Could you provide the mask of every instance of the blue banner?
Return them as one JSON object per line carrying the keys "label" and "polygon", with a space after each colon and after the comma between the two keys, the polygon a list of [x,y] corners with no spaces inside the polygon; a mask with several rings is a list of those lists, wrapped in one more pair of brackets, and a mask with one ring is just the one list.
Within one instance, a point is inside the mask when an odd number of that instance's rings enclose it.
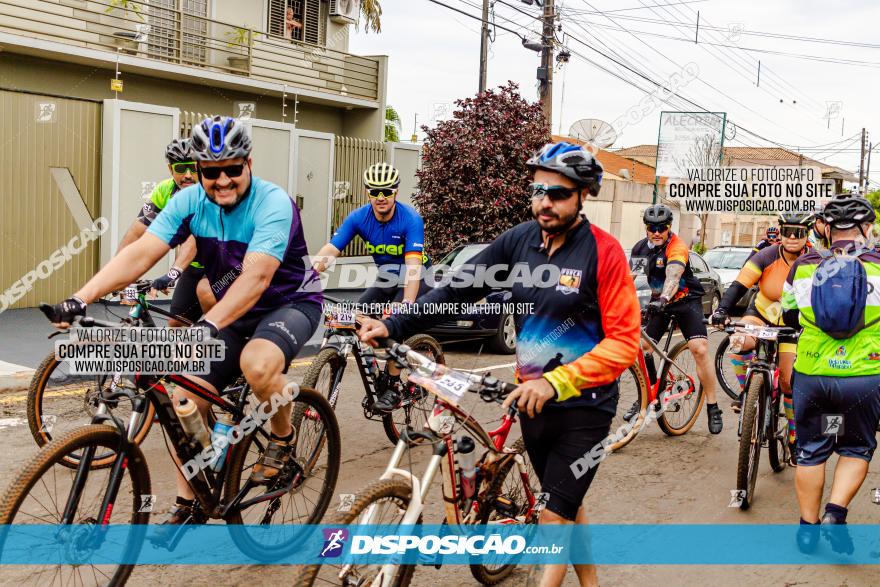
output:
{"label": "blue banner", "polygon": [[169,527],[113,525],[101,528],[96,526],[14,525],[0,527],[0,565],[61,565],[144,564],[187,565],[399,563],[404,564],[470,564],[477,562],[528,564],[571,563],[610,565],[674,565],[691,564],[745,565],[880,564],[880,525],[812,526],[782,525],[629,525],[541,526],[501,525],[454,527],[445,525],[391,526],[274,525],[269,527],[210,524],[174,528],[178,534],[161,535]]}

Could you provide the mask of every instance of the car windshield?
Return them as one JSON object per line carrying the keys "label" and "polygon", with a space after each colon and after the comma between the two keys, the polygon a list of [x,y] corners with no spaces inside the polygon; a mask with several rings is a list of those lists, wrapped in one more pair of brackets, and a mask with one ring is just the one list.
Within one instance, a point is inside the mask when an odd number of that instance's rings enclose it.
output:
{"label": "car windshield", "polygon": [[444,266],[448,266],[452,269],[454,269],[466,263],[467,263],[488,246],[487,244],[471,244],[463,247],[463,248],[454,250],[445,256],[438,265]]}
{"label": "car windshield", "polygon": [[750,253],[749,249],[738,249],[734,250],[711,250],[706,252],[703,256],[704,260],[714,269],[741,269],[745,263]]}

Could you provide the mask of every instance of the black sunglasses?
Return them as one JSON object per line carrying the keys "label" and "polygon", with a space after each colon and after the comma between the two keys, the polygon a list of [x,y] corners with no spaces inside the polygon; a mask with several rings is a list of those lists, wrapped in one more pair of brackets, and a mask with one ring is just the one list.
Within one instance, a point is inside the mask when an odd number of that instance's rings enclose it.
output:
{"label": "black sunglasses", "polygon": [[533,183],[529,185],[529,192],[532,199],[541,200],[546,196],[553,202],[565,200],[571,197],[571,195],[578,192],[580,188],[568,188],[564,186],[557,185],[551,186],[546,186],[542,184]]}
{"label": "black sunglasses", "polygon": [[785,237],[798,239],[807,236],[809,230],[807,227],[797,226],[783,226],[780,230],[780,234]]}
{"label": "black sunglasses", "polygon": [[396,190],[391,188],[373,188],[368,190],[369,197],[374,198],[384,197],[385,198],[389,198],[395,195]]}
{"label": "black sunglasses", "polygon": [[220,167],[200,167],[199,170],[200,175],[209,180],[215,180],[220,177],[221,173],[225,173],[230,178],[236,178],[241,176],[244,170],[245,164],[237,164]]}
{"label": "black sunglasses", "polygon": [[647,231],[651,233],[662,233],[669,229],[669,225],[665,224],[647,224],[646,227]]}

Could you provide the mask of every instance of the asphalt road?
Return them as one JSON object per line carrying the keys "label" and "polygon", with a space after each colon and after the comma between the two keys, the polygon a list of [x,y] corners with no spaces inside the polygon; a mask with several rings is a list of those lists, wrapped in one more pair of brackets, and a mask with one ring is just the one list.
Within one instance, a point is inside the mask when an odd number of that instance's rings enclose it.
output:
{"label": "asphalt road", "polygon": [[[762,457],[757,500],[747,513],[727,506],[734,486],[737,448],[736,418],[723,398],[725,430],[717,437],[709,434],[704,413],[688,435],[668,438],[653,424],[630,445],[606,460],[601,466],[585,502],[592,523],[683,523],[687,524],[796,523],[798,516],[791,468],[775,475],[766,463],[766,451]],[[602,585],[650,586],[665,585],[834,585],[876,585],[880,580],[876,567],[828,566],[663,566],[664,550],[675,545],[657,544],[655,566],[604,566],[598,571]],[[364,419],[359,405],[363,394],[352,371],[345,379],[337,411],[343,438],[342,467],[335,494],[356,493],[359,489],[379,477],[392,451],[379,423]],[[291,568],[280,566],[153,566],[136,568],[129,585],[290,585]],[[0,436],[3,448],[0,452],[0,467],[4,486],[37,451],[26,425],[24,394],[0,394]],[[144,445],[151,471],[154,493],[158,495],[157,511],[164,511],[174,500],[173,470],[159,430],[154,427]],[[458,344],[447,348],[447,363],[469,369],[511,364],[512,357],[486,354],[478,356],[478,344]],[[446,566],[441,569],[418,567],[413,584],[422,586],[475,585],[467,567]],[[880,520],[880,506],[871,505],[869,488],[880,486],[878,467],[875,463],[863,488],[850,507],[851,522],[876,523]],[[489,427],[501,417],[500,407],[472,398],[470,405],[478,419]],[[439,486],[434,488],[424,520],[428,523],[441,522]],[[504,584],[529,585],[530,568],[523,568]],[[500,378],[512,378],[512,369],[507,366],[490,369]],[[300,363],[291,370],[291,378],[300,381],[306,365]],[[416,468],[427,460],[427,452],[416,452],[413,457]],[[571,571],[565,585],[578,584]],[[335,498],[327,515],[332,514],[340,502]],[[0,568],[0,583],[13,584],[5,580]],[[519,436],[516,429],[509,442]]]}

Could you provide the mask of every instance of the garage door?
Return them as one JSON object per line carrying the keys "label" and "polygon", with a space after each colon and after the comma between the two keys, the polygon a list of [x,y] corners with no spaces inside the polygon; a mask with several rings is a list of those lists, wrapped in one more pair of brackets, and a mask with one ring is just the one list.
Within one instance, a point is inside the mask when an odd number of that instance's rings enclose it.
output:
{"label": "garage door", "polygon": [[41,302],[56,302],[75,292],[98,268],[98,244],[78,237],[99,215],[101,128],[101,107],[99,103],[0,90],[0,128],[4,128],[4,140],[0,142],[0,159],[2,163],[3,211],[0,215],[0,311],[10,308],[34,307]]}

